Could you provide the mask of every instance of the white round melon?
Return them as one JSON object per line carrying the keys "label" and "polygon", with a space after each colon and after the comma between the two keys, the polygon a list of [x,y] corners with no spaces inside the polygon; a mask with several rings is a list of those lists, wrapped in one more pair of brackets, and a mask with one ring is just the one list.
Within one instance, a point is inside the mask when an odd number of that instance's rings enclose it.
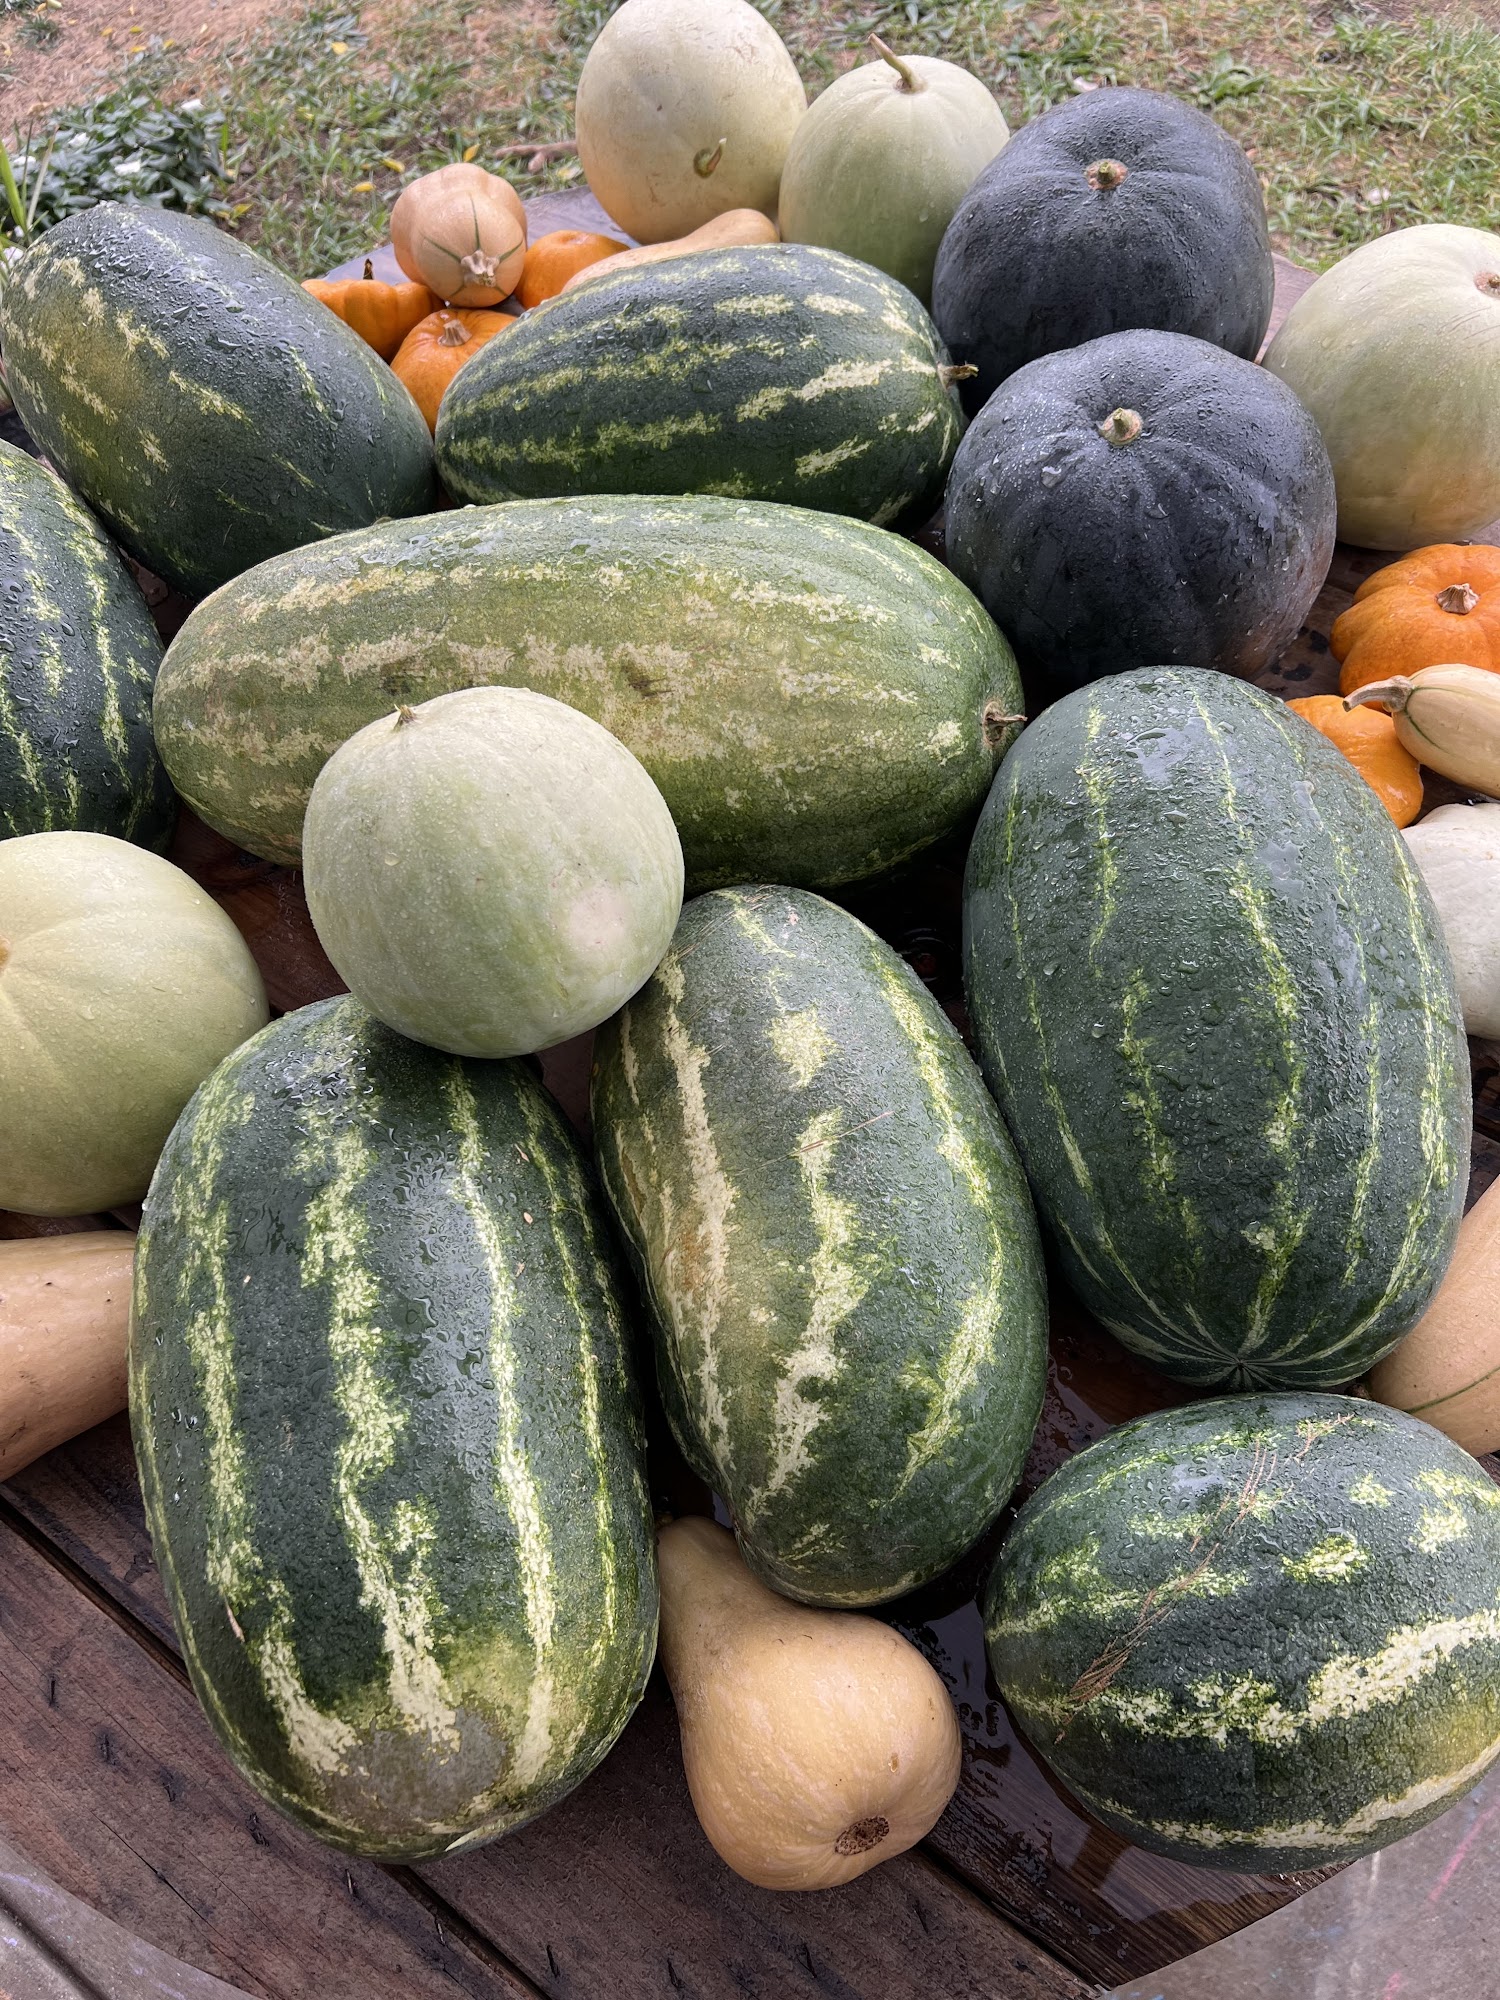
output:
{"label": "white round melon", "polygon": [[189,1096],[222,1059],[265,1024],[269,1014],[260,974],[239,931],[217,903],[186,874],[161,857],[126,841],[91,832],[49,832],[0,841],[0,1207],[49,1216],[109,1209],[144,1195],[166,1138]]}
{"label": "white round melon", "polygon": [[783,170],[779,218],[783,239],[838,250],[876,265],[930,304],[933,268],[944,231],[971,184],[1007,142],[1010,133],[999,106],[985,85],[962,67],[934,58],[903,56],[866,64],[838,78],[812,104],[793,137]]}
{"label": "white round melon", "polygon": [[535,1053],[590,1029],[614,1013],[650,976],[666,950],[680,913],[684,876],[678,833],[660,791],[632,753],[596,721],[551,698],[522,688],[479,687],[448,694],[367,725],[334,753],[314,783],[303,826],[303,861],[309,909],[326,953],[355,996],[384,1024],[417,1041],[463,1056],[498,1057]]}
{"label": "white round melon", "polygon": [[750,207],[774,216],[784,157],[807,103],[805,91],[790,54],[775,31],[747,0],[628,0],[606,24],[587,55],[577,92],[575,122],[581,162],[592,193],[616,224],[642,243],[658,243],[687,234],[729,210]]}

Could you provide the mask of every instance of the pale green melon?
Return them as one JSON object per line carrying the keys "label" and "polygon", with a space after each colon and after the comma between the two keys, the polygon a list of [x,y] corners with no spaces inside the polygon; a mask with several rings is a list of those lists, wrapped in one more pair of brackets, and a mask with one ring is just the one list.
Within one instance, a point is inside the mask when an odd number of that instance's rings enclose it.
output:
{"label": "pale green melon", "polygon": [[840,76],[812,105],[794,134],[782,173],[779,222],[783,239],[842,251],[879,267],[929,304],[937,250],[948,224],[971,184],[1009,140],[1007,123],[990,91],[970,72],[936,58],[888,55]]}
{"label": "pale green melon", "polygon": [[0,1206],[34,1214],[65,1215],[106,1209],[144,1196],[166,1137],[191,1094],[224,1057],[264,1025],[269,1015],[261,977],[242,937],[227,915],[188,875],[154,853],[108,835],[60,830],[0,842]]}
{"label": "pale green melon", "polygon": [[536,1052],[593,1027],[616,1011],[651,975],[670,941],[681,906],[684,862],[676,828],[661,794],[636,758],[602,726],[565,704],[523,688],[462,689],[368,724],[332,755],[312,789],[302,835],[308,902],[319,937],[340,975],[376,1017],[405,1036],[461,1056],[506,1056]]}

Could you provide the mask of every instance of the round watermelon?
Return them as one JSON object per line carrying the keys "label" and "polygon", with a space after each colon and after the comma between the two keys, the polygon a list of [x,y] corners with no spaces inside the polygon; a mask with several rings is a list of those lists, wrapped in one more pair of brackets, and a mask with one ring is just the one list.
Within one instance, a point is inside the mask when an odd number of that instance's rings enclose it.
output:
{"label": "round watermelon", "polygon": [[1117,1430],[1064,1465],[1023,1507],[988,1582],[984,1605],[988,1651],[1000,1689],[1021,1728],[1055,1773],[1098,1819],[1140,1845],[1188,1862],[1277,1873],[1341,1862],[1382,1847],[1434,1817],[1470,1789],[1500,1753],[1500,1490],[1462,1449],[1416,1418],[1358,1399],[1317,1393],[1227,1397],[1147,1416]]}

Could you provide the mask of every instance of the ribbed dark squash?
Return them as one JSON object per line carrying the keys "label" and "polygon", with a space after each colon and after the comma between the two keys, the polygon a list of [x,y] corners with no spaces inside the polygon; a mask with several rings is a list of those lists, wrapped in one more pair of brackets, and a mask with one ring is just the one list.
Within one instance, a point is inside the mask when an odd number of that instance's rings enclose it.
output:
{"label": "ribbed dark squash", "polygon": [[1296,396],[1266,371],[1195,338],[1171,333],[1135,331],[1110,335],[1032,362],[1005,382],[970,426],[955,460],[946,505],[948,562],[988,608],[1046,695],[1137,667],[1172,664],[1208,667],[1253,678],[1293,640],[1327,575],[1336,535],[1334,475],[1317,427]]}
{"label": "ribbed dark squash", "polygon": [[934,274],[933,317],[956,362],[974,364],[980,373],[963,388],[966,407],[975,412],[1007,375],[1036,358],[1122,329],[1151,327],[1194,335],[1245,358],[1255,357],[1270,319],[1274,273],[1260,184],[1241,147],[1206,114],[1164,93],[1109,87],[1061,104],[1023,127],[977,180],[944,234]]}

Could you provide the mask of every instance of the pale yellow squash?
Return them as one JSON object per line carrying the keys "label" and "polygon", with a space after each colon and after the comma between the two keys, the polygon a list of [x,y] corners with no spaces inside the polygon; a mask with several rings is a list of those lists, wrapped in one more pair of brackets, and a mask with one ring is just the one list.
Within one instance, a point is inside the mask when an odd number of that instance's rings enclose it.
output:
{"label": "pale yellow squash", "polygon": [[1475,1454],[1500,1449],[1500,1182],[1492,1184],[1463,1219],[1453,1260],[1428,1310],[1402,1343],[1372,1371],[1367,1386],[1374,1399],[1418,1416]]}
{"label": "pale yellow squash", "polygon": [[135,1236],[126,1230],[80,1232],[0,1242],[0,1479],[7,1479],[39,1456],[126,1408],[126,1358]]}
{"label": "pale yellow squash", "polygon": [[595,278],[610,275],[621,270],[709,250],[752,246],[780,241],[776,224],[757,209],[739,209],[730,211],[684,237],[660,243],[623,250],[582,269],[569,278],[562,288],[564,292]]}
{"label": "pale yellow squash", "polygon": [[687,1781],[702,1828],[721,1857],[746,1880],[771,1890],[824,1889],[850,1880],[922,1839],[937,1821],[957,1785],[962,1755],[957,1721],[943,1682],[919,1652],[895,1630],[868,1616],[811,1608],[777,1596],[749,1574],[729,1533],[704,1518],[683,1518],[660,1534],[661,1612],[660,1656],[676,1702]]}
{"label": "pale yellow squash", "polygon": [[1377,702],[1392,714],[1397,739],[1418,762],[1462,785],[1492,797],[1500,797],[1500,673],[1463,664],[1439,664],[1405,675],[1365,683],[1344,699],[1345,708]]}

